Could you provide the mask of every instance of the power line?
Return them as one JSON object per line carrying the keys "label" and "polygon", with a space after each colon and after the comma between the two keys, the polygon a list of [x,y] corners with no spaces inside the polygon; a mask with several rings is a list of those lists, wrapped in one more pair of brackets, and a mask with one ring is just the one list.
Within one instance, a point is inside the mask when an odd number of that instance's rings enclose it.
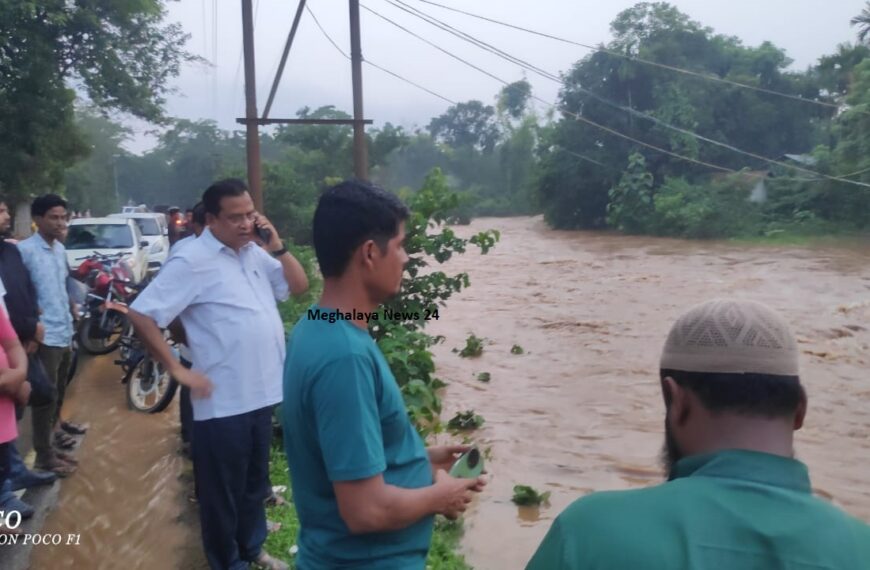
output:
{"label": "power line", "polygon": [[212,72],[212,118],[217,121],[218,113],[218,103],[219,99],[218,80],[218,17],[218,4],[217,0],[213,0],[212,5],[212,13],[213,17],[212,24],[212,63],[213,67]]}
{"label": "power line", "polygon": [[[456,104],[456,102],[433,91],[408,79],[386,68],[382,67],[367,59],[363,61],[369,65],[400,80],[413,86],[451,104]],[[336,43],[324,28],[308,5],[306,3],[306,9],[320,31],[339,53],[349,60],[350,56]]]}
{"label": "power line", "polygon": [[594,46],[516,25],[445,5],[429,0],[417,0],[423,3],[499,25],[568,44],[603,53],[628,60],[707,80],[768,94],[787,98],[793,100],[837,110],[839,105],[807,98],[774,90],[748,84],[713,75],[702,73],[625,54],[599,46]]}
{"label": "power line", "polygon": [[[660,126],[733,152],[740,154],[771,164],[835,181],[856,185],[870,187],[868,184],[822,173],[806,168],[772,159],[699,134],[663,121],[653,116],[609,100],[579,86],[572,86],[587,94],[600,102],[641,118],[651,121]],[[548,79],[563,85],[568,85],[553,74],[526,62],[445,23],[415,8],[409,6],[401,0],[385,0],[390,4],[460,38],[499,56],[526,69],[534,72]],[[369,11],[408,32],[443,52],[453,55],[392,21],[367,8]],[[481,72],[481,69],[461,59],[457,58]],[[492,77],[489,72],[483,72]]]}
{"label": "power line", "polygon": [[601,162],[576,152],[568,149],[561,145],[556,144],[555,147],[564,152],[582,160],[595,164],[609,170],[610,169],[608,166]]}
{"label": "power line", "polygon": [[316,16],[307,3],[305,8],[314,21],[316,25],[321,32],[339,53],[347,59],[351,59],[350,58],[349,54],[344,51],[332,38],[324,28],[321,24]]}
{"label": "power line", "polygon": [[[684,156],[629,136],[597,123],[570,111],[554,103],[549,102],[532,94],[532,98],[546,105],[554,108],[578,120],[622,138],[626,139],[651,149],[670,156],[718,170],[730,172],[739,172],[733,169],[698,160],[691,157]],[[382,15],[361,4],[363,8],[422,41],[455,59],[467,65],[505,85],[509,85],[507,81],[473,64],[435,44]]]}
{"label": "power line", "polygon": [[[385,0],[389,3],[433,25],[500,57],[538,74],[545,78],[563,85],[568,85],[564,81],[553,74],[499,49],[441,21],[415,8],[409,6],[401,0]],[[591,91],[580,86],[572,86],[600,102],[627,113],[649,120],[661,126],[683,134],[759,160],[778,164],[782,166],[796,168],[753,153],[747,152],[726,143],[714,140],[670,124],[646,113],[627,107],[598,95]],[[815,171],[807,170],[811,172],[815,174]],[[405,5],[408,9],[401,7]]]}

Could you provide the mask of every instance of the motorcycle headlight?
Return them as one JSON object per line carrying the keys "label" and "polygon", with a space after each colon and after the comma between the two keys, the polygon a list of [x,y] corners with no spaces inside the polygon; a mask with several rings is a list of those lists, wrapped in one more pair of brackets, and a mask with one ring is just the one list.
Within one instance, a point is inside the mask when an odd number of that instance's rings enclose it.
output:
{"label": "motorcycle headlight", "polygon": [[159,253],[163,251],[163,247],[162,243],[158,241],[153,244],[150,248],[149,253],[154,254],[155,254]]}

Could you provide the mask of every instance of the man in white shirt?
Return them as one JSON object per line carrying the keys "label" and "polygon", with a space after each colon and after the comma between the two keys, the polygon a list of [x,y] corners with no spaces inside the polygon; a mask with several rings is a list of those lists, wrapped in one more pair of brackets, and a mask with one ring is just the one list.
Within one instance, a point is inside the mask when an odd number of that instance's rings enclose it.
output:
{"label": "man in white shirt", "polygon": [[[284,564],[268,556],[262,549],[267,533],[264,500],[270,495],[268,473],[272,407],[281,401],[284,354],[284,330],[275,301],[303,293],[309,285],[302,266],[284,247],[273,225],[257,212],[243,182],[231,179],[214,183],[203,195],[208,228],[195,240],[171,256],[153,282],[140,295],[131,306],[130,319],[150,351],[180,383],[191,389],[194,418],[192,434],[194,471],[205,553],[211,568],[225,570],[246,569],[251,561],[268,568],[287,568]],[[194,367],[189,370],[174,358],[160,331],[177,317],[181,317]],[[257,228],[271,233],[264,250],[253,242]]]}
{"label": "man in white shirt", "polygon": [[[179,398],[180,418],[181,426],[180,430],[184,454],[190,457],[190,446],[193,416],[190,392],[190,388],[186,386],[181,386]],[[201,235],[206,226],[206,214],[204,204],[200,201],[192,209],[192,217],[189,223],[189,228],[193,231],[190,235],[174,243],[170,249],[170,256],[176,253],[191,243]],[[177,345],[180,355],[182,364],[189,368],[192,366],[192,357],[186,339],[183,327],[177,318],[169,328]]]}

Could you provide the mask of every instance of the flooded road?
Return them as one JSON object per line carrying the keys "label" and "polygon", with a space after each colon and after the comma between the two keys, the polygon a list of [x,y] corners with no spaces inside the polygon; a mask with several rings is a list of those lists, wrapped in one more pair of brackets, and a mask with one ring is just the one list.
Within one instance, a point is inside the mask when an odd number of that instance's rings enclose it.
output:
{"label": "flooded road", "polygon": [[48,518],[43,533],[79,534],[79,545],[35,546],[32,553],[31,569],[61,568],[101,570],[170,569],[196,569],[204,567],[197,526],[189,524],[191,516],[186,497],[187,489],[180,476],[187,468],[178,450],[180,445],[177,403],[175,398],[167,412],[148,416],[128,410],[119,367],[113,364],[114,355],[88,359],[82,364],[75,380],[68,390],[64,408],[64,415],[90,424],[90,430],[76,454],[81,461],[77,472],[62,482],[58,504]]}
{"label": "flooded road", "polygon": [[[467,517],[463,548],[470,562],[479,570],[523,568],[554,518],[571,501],[592,491],[646,486],[662,481],[658,455],[662,444],[664,414],[657,374],[659,352],[672,321],[690,305],[719,296],[759,300],[782,312],[792,324],[802,350],[802,379],[811,402],[805,426],[796,436],[797,456],[808,464],[816,493],[870,522],[870,271],[870,243],[835,248],[768,247],[549,230],[541,218],[476,219],[471,226],[454,228],[461,237],[492,227],[502,232],[501,242],[484,258],[472,250],[445,265],[449,272],[468,272],[472,287],[450,300],[428,332],[447,336],[446,343],[435,347],[439,377],[449,382],[442,416],[445,421],[459,410],[473,409],[485,418],[485,426],[472,435],[482,448],[491,447],[490,485]],[[514,484],[526,484],[552,493],[549,508],[521,511],[510,502]],[[461,348],[470,332],[488,339],[482,357],[463,360],[450,349]],[[480,371],[492,374],[488,385],[475,380]],[[525,349],[523,356],[509,353],[515,343]]]}

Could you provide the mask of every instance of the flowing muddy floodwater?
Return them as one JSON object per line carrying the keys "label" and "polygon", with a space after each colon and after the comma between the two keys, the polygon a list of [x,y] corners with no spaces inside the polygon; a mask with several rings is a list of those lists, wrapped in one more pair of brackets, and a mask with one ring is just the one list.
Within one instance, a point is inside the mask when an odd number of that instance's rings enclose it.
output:
{"label": "flowing muddy floodwater", "polygon": [[188,471],[178,451],[180,445],[177,398],[166,412],[150,415],[130,411],[126,405],[125,387],[120,381],[123,372],[113,364],[114,353],[105,357],[89,358],[81,364],[76,378],[69,388],[64,406],[64,416],[91,424],[88,433],[76,454],[81,461],[77,472],[63,481],[57,506],[48,517],[43,533],[79,534],[81,543],[71,546],[35,546],[32,553],[31,568],[36,570],[61,568],[99,570],[199,569],[204,567],[195,511],[186,500],[187,487],[181,475]]}
{"label": "flowing muddy floodwater", "polygon": [[[427,332],[446,336],[446,342],[435,347],[439,377],[449,382],[442,417],[446,420],[459,410],[473,409],[486,419],[482,429],[470,435],[485,449],[491,446],[490,484],[467,514],[463,550],[477,570],[522,569],[545,534],[555,516],[576,498],[594,491],[649,486],[663,481],[659,455],[663,439],[664,411],[657,378],[659,352],[672,322],[689,306],[718,296],[759,300],[782,312],[791,323],[802,351],[802,378],[810,400],[805,426],[796,436],[797,457],[808,464],[815,492],[867,522],[870,516],[870,244],[819,248],[755,246],[549,230],[540,217],[477,219],[469,226],[453,228],[463,238],[490,227],[501,231],[501,241],[486,257],[472,249],[442,266],[449,272],[468,272],[472,286],[449,301]],[[527,484],[552,493],[549,507],[519,510],[510,501],[514,484]],[[464,359],[453,352],[471,332],[488,340],[481,357]],[[475,380],[477,372],[491,372],[488,385]],[[514,343],[526,350],[522,356],[509,353]]]}

